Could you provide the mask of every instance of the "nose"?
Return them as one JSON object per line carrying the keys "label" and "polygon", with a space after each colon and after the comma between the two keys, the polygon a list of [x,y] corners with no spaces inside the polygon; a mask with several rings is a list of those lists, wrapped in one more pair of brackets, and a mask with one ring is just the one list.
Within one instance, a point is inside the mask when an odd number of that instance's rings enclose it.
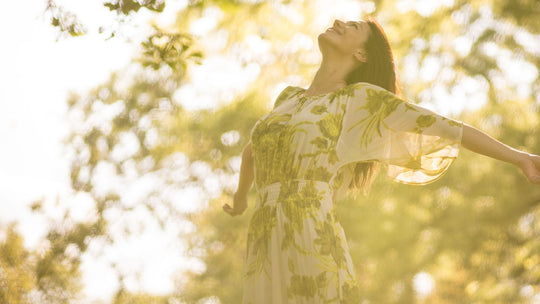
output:
{"label": "nose", "polygon": [[341,21],[337,19],[335,20],[333,25],[336,27],[342,27],[344,23]]}

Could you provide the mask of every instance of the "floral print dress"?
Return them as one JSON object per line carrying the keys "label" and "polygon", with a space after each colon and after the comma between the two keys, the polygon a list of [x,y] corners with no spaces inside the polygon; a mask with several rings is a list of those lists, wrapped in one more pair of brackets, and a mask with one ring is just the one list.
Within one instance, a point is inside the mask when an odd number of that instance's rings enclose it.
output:
{"label": "floral print dress", "polygon": [[426,184],[441,177],[458,155],[464,123],[446,117],[407,101],[380,87],[367,83],[354,83],[331,93],[308,97],[302,97],[303,88],[288,85],[276,99],[273,109],[256,123],[251,132],[257,199],[254,212],[249,222],[243,272],[244,276],[243,304],[322,303],[360,303],[358,283],[344,232],[335,215],[334,203],[344,196],[353,176],[354,164],[365,161],[379,161],[386,169],[387,175],[394,181],[409,184]]}

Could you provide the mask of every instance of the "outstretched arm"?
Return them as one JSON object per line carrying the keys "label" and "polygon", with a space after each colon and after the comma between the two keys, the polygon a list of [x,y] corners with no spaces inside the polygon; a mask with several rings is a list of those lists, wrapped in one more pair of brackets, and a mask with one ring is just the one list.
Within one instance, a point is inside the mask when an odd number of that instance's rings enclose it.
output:
{"label": "outstretched arm", "polygon": [[242,154],[242,158],[238,188],[233,197],[233,208],[228,204],[223,205],[224,211],[228,213],[232,216],[238,215],[243,213],[247,207],[247,194],[251,187],[254,179],[254,173],[253,160],[251,146],[251,140],[245,147]]}
{"label": "outstretched arm", "polygon": [[485,133],[463,122],[463,133],[461,145],[465,148],[474,152],[499,160],[513,164],[520,168],[527,178],[531,183],[540,184],[540,156],[524,152],[513,148],[497,140]]}

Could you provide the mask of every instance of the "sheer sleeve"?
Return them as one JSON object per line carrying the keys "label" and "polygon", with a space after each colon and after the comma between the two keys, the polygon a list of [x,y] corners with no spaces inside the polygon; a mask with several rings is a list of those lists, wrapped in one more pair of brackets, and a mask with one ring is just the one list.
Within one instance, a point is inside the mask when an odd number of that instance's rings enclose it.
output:
{"label": "sheer sleeve", "polygon": [[336,148],[341,165],[362,161],[378,161],[387,167],[387,175],[395,181],[407,184],[426,184],[434,181],[442,176],[457,157],[460,147],[463,130],[463,122],[452,119],[407,101],[378,86],[364,83],[355,87],[346,105],[342,123],[342,128]]}

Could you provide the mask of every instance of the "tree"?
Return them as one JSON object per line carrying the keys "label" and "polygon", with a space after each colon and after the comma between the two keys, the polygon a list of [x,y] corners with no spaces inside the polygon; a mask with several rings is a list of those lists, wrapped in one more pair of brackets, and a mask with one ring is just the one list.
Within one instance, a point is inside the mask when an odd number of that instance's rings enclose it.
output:
{"label": "tree", "polygon": [[[45,12],[49,15],[51,25],[59,29],[60,33],[74,37],[85,35],[87,32],[87,28],[77,17],[74,13],[57,4],[55,0],[46,0]],[[127,0],[114,0],[112,1],[102,3],[103,7],[108,9],[111,11],[116,13],[120,23],[125,23],[127,18],[130,14],[137,13],[142,8],[146,9],[153,12],[162,12],[165,7],[165,0],[145,0],[141,1]],[[98,31],[102,33],[107,29],[103,26],[101,26]],[[116,36],[116,31],[112,30],[109,38]]]}
{"label": "tree", "polygon": [[[15,226],[1,227],[5,237],[0,242],[0,275],[1,279],[0,290],[0,299],[2,303],[10,304],[27,303],[70,303],[74,300],[79,299],[81,286],[79,266],[80,262],[80,253],[85,251],[85,239],[95,234],[99,224],[87,226],[80,224],[71,226],[67,223],[63,223],[63,227],[51,228],[41,247],[33,252],[24,248],[22,236],[16,231]],[[41,204],[38,200],[35,204]]]}

